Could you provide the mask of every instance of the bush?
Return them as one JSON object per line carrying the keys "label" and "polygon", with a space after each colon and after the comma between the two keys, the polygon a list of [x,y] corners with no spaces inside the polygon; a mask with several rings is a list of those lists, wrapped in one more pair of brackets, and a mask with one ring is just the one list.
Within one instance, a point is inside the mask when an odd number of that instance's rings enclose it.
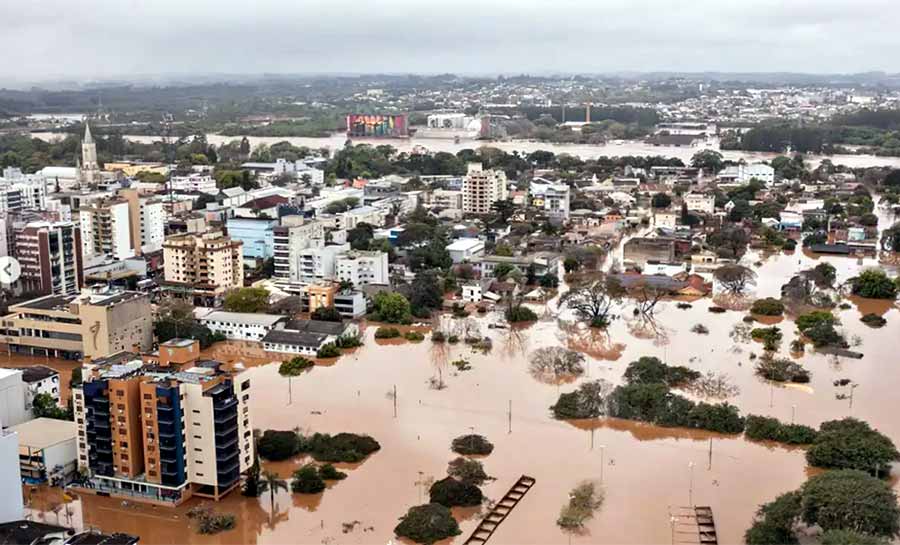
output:
{"label": "bush", "polygon": [[287,459],[299,452],[298,435],[293,431],[288,431],[266,430],[260,438],[257,444],[257,448],[260,456],[271,461],[278,461]]}
{"label": "bush", "polygon": [[724,433],[740,433],[744,431],[744,419],[740,416],[739,411],[736,407],[727,403],[709,404],[701,401],[688,412],[688,427]]}
{"label": "bush", "polygon": [[709,329],[704,325],[699,323],[694,325],[691,329],[691,331],[698,334],[702,334],[704,335],[709,334]]}
{"label": "bush", "polygon": [[815,311],[799,316],[796,320],[796,324],[798,328],[802,333],[811,328],[821,324],[826,324],[834,326],[837,323],[837,319],[834,315],[827,311]]}
{"label": "bush", "polygon": [[334,322],[342,322],[343,319],[338,310],[332,306],[327,307],[318,307],[311,313],[310,318],[316,320]]}
{"label": "bush", "polygon": [[829,312],[825,311],[816,311],[803,315],[797,318],[796,325],[803,335],[810,339],[816,347],[833,346],[846,346],[847,344],[842,335],[836,331],[835,326],[838,322],[836,317]]}
{"label": "bush", "polygon": [[864,298],[885,299],[896,299],[898,288],[896,283],[888,277],[886,273],[879,269],[869,269],[864,271],[857,277],[850,280],[853,294]]}
{"label": "bush", "polygon": [[537,314],[529,308],[521,304],[510,307],[506,311],[505,316],[508,322],[513,323],[530,322],[539,320]]}
{"label": "bush", "polygon": [[327,343],[318,349],[317,354],[317,358],[333,358],[338,357],[342,354],[340,350],[335,343]]}
{"label": "bush", "polygon": [[445,334],[441,331],[433,331],[431,334],[431,340],[436,343],[442,343],[446,342],[447,338]]}
{"label": "bush", "polygon": [[431,503],[437,503],[447,507],[466,506],[473,506],[480,505],[483,499],[482,491],[476,485],[459,481],[451,477],[447,477],[434,483],[429,490],[430,500]]}
{"label": "bush", "polygon": [[793,491],[780,496],[773,501],[763,505],[758,509],[753,525],[746,532],[744,537],[746,545],[755,545],[794,544],[798,542],[793,531],[793,527],[801,512],[801,496],[799,492]]}
{"label": "bush", "polygon": [[700,377],[700,373],[684,366],[670,366],[665,364],[657,358],[644,356],[629,364],[624,374],[625,380],[630,384],[639,384],[662,383],[672,388],[676,388],[687,385]]}
{"label": "bush", "polygon": [[576,530],[582,528],[585,522],[593,517],[594,512],[602,505],[604,498],[602,490],[598,490],[593,482],[585,481],[576,486],[570,493],[569,498],[569,502],[563,507],[557,520],[557,524],[561,527],[568,530]]}
{"label": "bush", "polygon": [[456,335],[450,335],[447,340],[449,344],[455,344],[459,342],[459,337]]}
{"label": "bush", "polygon": [[888,484],[861,471],[853,470],[827,471],[811,478],[802,486],[802,520],[809,525],[819,525],[824,531],[837,530],[851,530],[877,536],[894,537],[900,530],[900,508],[898,508],[896,496]]}
{"label": "bush", "polygon": [[410,539],[418,543],[431,544],[444,539],[461,534],[458,524],[447,507],[434,503],[411,507],[406,514],[401,518],[399,524],[393,529],[396,536]]}
{"label": "bush", "polygon": [[781,316],[785,309],[784,305],[780,300],[772,298],[758,299],[754,302],[751,308],[751,313],[766,316]]}
{"label": "bush", "polygon": [[447,472],[449,476],[454,478],[462,482],[477,485],[481,485],[490,478],[486,473],[481,462],[461,457],[457,457],[449,463]]}
{"label": "bush", "polygon": [[424,334],[416,331],[409,331],[404,334],[404,338],[408,341],[415,342],[422,342],[425,338]]}
{"label": "bush", "polygon": [[235,515],[228,513],[221,514],[217,513],[210,513],[210,514],[199,518],[198,532],[201,534],[210,535],[233,529],[236,524],[236,519]]}
{"label": "bush", "polygon": [[873,473],[877,475],[888,474],[891,463],[900,460],[900,455],[891,439],[870,427],[867,423],[851,418],[826,422],[821,425],[818,436],[806,454],[807,462],[813,466],[834,469],[855,469]]}
{"label": "bush", "polygon": [[494,446],[488,439],[483,436],[475,434],[468,434],[453,439],[451,446],[451,451],[464,455],[489,455],[493,451]]}
{"label": "bush", "polygon": [[281,363],[279,367],[279,374],[283,376],[298,376],[304,371],[311,369],[315,364],[310,360],[301,356],[296,356],[289,360]]}
{"label": "bush", "polygon": [[293,479],[291,483],[291,488],[294,493],[309,494],[315,494],[321,492],[325,489],[325,483],[319,472],[318,468],[313,464],[307,464],[302,467],[293,473]]}
{"label": "bush", "polygon": [[345,334],[340,336],[336,339],[335,344],[338,348],[345,349],[349,349],[358,347],[363,346],[363,341],[360,335]]}
{"label": "bush", "polygon": [[811,444],[815,439],[818,433],[812,428],[807,426],[795,424],[785,424],[774,418],[755,415],[747,415],[745,423],[745,434],[750,440],[762,441],[767,440],[790,444]]}
{"label": "bush", "polygon": [[347,474],[338,470],[331,464],[324,464],[318,468],[319,476],[324,480],[342,480],[346,478]]}
{"label": "bush", "polygon": [[397,328],[391,327],[382,326],[377,328],[374,335],[376,339],[386,339],[397,338],[401,336],[401,332]]}
{"label": "bush", "polygon": [[860,320],[867,325],[874,328],[880,328],[887,324],[887,320],[882,317],[878,315],[873,313],[865,314]]}
{"label": "bush", "polygon": [[763,378],[777,382],[804,383],[810,382],[810,372],[805,369],[799,364],[789,359],[782,358],[762,357],[758,362],[756,366],[756,373]]}
{"label": "bush", "polygon": [[376,440],[369,436],[350,433],[341,433],[334,435],[316,433],[309,437],[300,439],[298,448],[300,452],[309,452],[316,461],[333,463],[340,462],[351,463],[360,462],[369,455],[381,449]]}
{"label": "bush", "polygon": [[599,380],[582,383],[576,391],[568,393],[562,393],[555,404],[549,407],[556,419],[575,419],[596,418],[607,412],[607,402],[610,386],[604,381]]}
{"label": "bush", "polygon": [[751,336],[754,340],[763,341],[765,351],[772,351],[777,350],[779,342],[782,340],[783,336],[779,327],[774,327],[760,328],[756,328],[751,331]]}

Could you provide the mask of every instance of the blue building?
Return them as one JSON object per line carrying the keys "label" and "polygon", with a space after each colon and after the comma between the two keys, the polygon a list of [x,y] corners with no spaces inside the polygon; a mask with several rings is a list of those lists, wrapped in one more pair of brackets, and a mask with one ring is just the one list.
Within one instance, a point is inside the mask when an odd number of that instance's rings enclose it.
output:
{"label": "blue building", "polygon": [[270,219],[230,218],[226,223],[228,235],[234,240],[240,240],[243,244],[243,257],[245,262],[249,261],[254,263],[258,260],[263,260],[274,257],[273,228],[278,225],[278,220]]}

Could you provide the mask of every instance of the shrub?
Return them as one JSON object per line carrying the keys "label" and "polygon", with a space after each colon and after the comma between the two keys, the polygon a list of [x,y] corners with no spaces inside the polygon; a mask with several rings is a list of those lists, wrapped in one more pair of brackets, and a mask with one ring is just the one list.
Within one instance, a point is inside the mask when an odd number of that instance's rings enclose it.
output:
{"label": "shrub", "polygon": [[332,358],[339,357],[341,353],[340,349],[333,343],[326,343],[318,349],[317,354],[317,358]]}
{"label": "shrub", "polygon": [[554,383],[567,378],[574,378],[583,374],[585,370],[584,365],[585,357],[581,353],[561,347],[542,347],[533,352],[530,358],[529,371],[534,377],[543,382]]}
{"label": "shrub", "polygon": [[708,309],[709,312],[718,314],[727,312],[727,309],[723,307],[717,306],[710,306]]}
{"label": "shrub", "polygon": [[415,342],[419,342],[423,341],[425,337],[422,333],[415,331],[409,331],[404,334],[404,338],[408,341]]}
{"label": "shrub", "polygon": [[704,325],[699,323],[694,325],[691,329],[692,332],[705,335],[705,334],[709,334],[709,329]]}
{"label": "shrub", "polygon": [[879,269],[869,269],[864,271],[857,277],[850,280],[852,291],[853,294],[864,298],[885,299],[896,299],[898,288],[896,283],[888,277],[886,273]]}
{"label": "shrub", "polygon": [[321,492],[325,489],[325,483],[323,479],[320,475],[317,467],[313,464],[307,464],[302,467],[293,473],[293,479],[291,484],[291,488],[294,493],[309,494],[315,494]]}
{"label": "shrub", "polygon": [[556,419],[573,419],[596,418],[607,412],[607,399],[610,392],[610,384],[604,381],[596,380],[581,384],[578,389],[573,392],[560,394],[556,403],[549,408]]}
{"label": "shrub", "polygon": [[386,339],[397,338],[401,336],[400,332],[397,328],[384,326],[382,326],[377,328],[374,335],[376,339]]}
{"label": "shrub", "polygon": [[809,525],[819,525],[824,531],[837,530],[851,530],[877,536],[894,537],[900,530],[900,512],[898,508],[896,496],[888,484],[861,471],[853,470],[827,471],[810,479],[802,486],[802,520]]}
{"label": "shrub", "polygon": [[793,491],[780,496],[773,501],[763,505],[758,509],[753,525],[747,531],[744,538],[746,544],[751,545],[796,544],[797,539],[793,531],[793,527],[801,512],[801,502],[802,498],[799,492]]}
{"label": "shrub", "polygon": [[736,407],[727,403],[709,404],[704,402],[700,402],[693,407],[688,413],[687,417],[688,423],[688,427],[724,433],[739,433],[744,431],[744,419],[740,416],[739,411]]}
{"label": "shrub", "polygon": [[310,316],[310,319],[333,322],[342,322],[343,319],[340,313],[333,306],[325,307],[320,306],[313,311]]}
{"label": "shrub", "polygon": [[236,519],[235,515],[228,513],[210,513],[210,514],[199,518],[199,523],[198,530],[200,534],[212,535],[224,531],[233,529],[236,524]]}
{"label": "shrub", "polygon": [[887,324],[887,320],[882,317],[878,315],[873,313],[865,314],[860,320],[867,325],[874,328],[880,328]]}
{"label": "shrub", "polygon": [[602,490],[598,490],[593,482],[586,481],[581,483],[570,492],[569,501],[561,510],[560,514],[557,520],[557,524],[561,527],[568,530],[576,530],[582,528],[585,522],[593,517],[594,512],[602,505],[604,498]]}
{"label": "shrub", "polygon": [[266,430],[260,438],[257,444],[257,448],[260,456],[268,460],[275,461],[285,460],[298,453],[298,435],[293,431],[288,431]]}
{"label": "shrub", "polygon": [[360,335],[347,334],[339,336],[336,340],[335,345],[339,348],[344,349],[348,349],[363,346],[363,341]]}
{"label": "shrub", "polygon": [[799,316],[796,320],[796,325],[801,332],[805,333],[805,331],[815,326],[822,324],[826,324],[834,326],[837,322],[837,319],[834,315],[827,311],[815,311]]}
{"label": "shrub", "polygon": [[324,480],[342,480],[346,478],[347,474],[338,470],[331,464],[324,464],[318,468],[319,476]]}
{"label": "shrub", "polygon": [[394,530],[396,536],[410,539],[418,543],[431,544],[444,539],[461,534],[458,524],[447,507],[434,503],[411,507],[401,520]]}
{"label": "shrub", "polygon": [[489,455],[493,451],[494,446],[488,439],[483,436],[475,434],[468,434],[453,439],[451,446],[451,451],[464,455]]}
{"label": "shrub", "polygon": [[505,316],[508,322],[513,323],[530,322],[539,320],[537,314],[529,308],[521,304],[510,307],[506,311]]}
{"label": "shrub", "polygon": [[301,356],[296,356],[289,360],[281,363],[279,367],[279,374],[283,376],[299,376],[302,372],[312,368],[315,364],[310,360]]}
{"label": "shrub", "polygon": [[756,373],[763,378],[777,382],[806,383],[810,382],[810,372],[805,369],[799,364],[789,359],[782,358],[762,357],[758,362],[756,366]]}
{"label": "shrub", "polygon": [[889,472],[891,463],[900,460],[900,455],[891,439],[870,427],[867,423],[853,418],[825,422],[821,426],[818,436],[806,454],[808,463],[813,466],[834,469],[855,469],[874,473],[878,475]]}
{"label": "shrub", "polygon": [[455,344],[459,342],[459,337],[456,335],[450,335],[447,340],[448,340],[448,343],[453,344]]}
{"label": "shrub", "polygon": [[700,373],[684,366],[670,366],[663,363],[657,358],[644,356],[629,364],[624,374],[625,380],[630,384],[662,383],[673,388],[684,386],[699,378]]}
{"label": "shrub", "polygon": [[448,464],[448,475],[464,483],[468,483],[476,485],[480,485],[489,479],[483,467],[482,463],[476,460],[472,460],[462,457],[457,457]]}
{"label": "shrub", "polygon": [[434,483],[429,490],[430,500],[431,503],[437,503],[447,507],[466,506],[473,506],[480,505],[483,499],[482,491],[476,485],[459,481],[451,477],[447,477]]}
{"label": "shrub", "polygon": [[770,316],[781,316],[785,309],[784,305],[780,300],[772,298],[763,298],[755,301],[751,308],[751,313],[759,315]]}
{"label": "shrub", "polygon": [[316,433],[309,437],[300,439],[298,448],[300,452],[309,452],[316,461],[333,463],[340,462],[353,463],[362,461],[366,457],[380,449],[379,443],[370,436],[350,433],[341,433],[334,435]]}
{"label": "shrub", "polygon": [[818,433],[812,428],[807,426],[795,424],[785,424],[774,418],[755,415],[747,415],[745,423],[745,433],[747,438],[759,441],[768,440],[791,444],[811,444],[815,439]]}
{"label": "shrub", "polygon": [[765,351],[772,351],[777,350],[778,344],[783,337],[780,328],[772,326],[774,327],[760,328],[756,328],[751,331],[751,336],[754,340],[763,341]]}
{"label": "shrub", "polygon": [[433,331],[431,334],[431,340],[436,343],[442,343],[446,342],[447,338],[445,334],[441,331]]}

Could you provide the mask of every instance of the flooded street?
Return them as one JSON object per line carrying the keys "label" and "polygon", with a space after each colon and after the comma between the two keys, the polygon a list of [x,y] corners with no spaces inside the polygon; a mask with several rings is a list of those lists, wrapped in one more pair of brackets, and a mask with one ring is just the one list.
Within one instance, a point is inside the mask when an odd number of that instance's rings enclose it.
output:
{"label": "flooded street", "polygon": [[[541,321],[522,330],[487,329],[487,324],[501,319],[498,313],[478,318],[482,332],[493,338],[493,351],[485,355],[467,346],[400,342],[376,344],[373,327],[366,328],[366,346],[293,380],[293,403],[288,405],[288,384],[270,355],[251,345],[233,342],[217,346],[205,354],[232,363],[242,360],[252,375],[254,428],[371,434],[383,448],[361,464],[343,467],[349,478],[332,484],[322,495],[307,496],[278,492],[272,514],[268,495],[253,500],[233,493],[215,508],[238,515],[237,529],[214,536],[197,535],[185,513],[198,499],[174,510],[124,504],[119,500],[91,497],[73,502],[73,523],[141,535],[142,543],[388,543],[398,518],[411,506],[426,501],[428,479],[445,477],[452,438],[472,431],[487,436],[497,448],[483,460],[486,471],[497,479],[484,486],[486,496],[496,501],[523,474],[535,477],[536,485],[492,537],[492,543],[614,543],[669,543],[669,506],[708,505],[713,508],[721,543],[739,543],[758,505],[800,485],[808,476],[802,449],[755,443],[739,438],[698,431],[662,428],[613,419],[567,422],[553,420],[548,409],[561,391],[570,391],[579,383],[556,385],[539,382],[528,371],[527,355],[540,346],[564,345],[587,352],[589,365],[583,380],[602,378],[617,384],[627,363],[647,354],[698,370],[725,373],[740,392],[729,400],[747,414],[762,414],[815,426],[826,420],[852,415],[865,420],[896,440],[900,439],[900,422],[895,418],[900,375],[894,370],[900,315],[895,305],[854,300],[848,310],[837,310],[848,338],[860,337],[863,360],[838,359],[808,350],[800,361],[812,374],[812,381],[801,388],[773,386],[756,377],[749,354],[762,354],[762,345],[730,338],[746,312],[709,313],[709,297],[681,311],[672,301],[661,304],[653,324],[634,322],[629,304],[607,332],[585,330],[545,312]],[[775,296],[790,276],[823,260],[837,266],[839,283],[877,261],[808,256],[798,253],[745,257],[749,263],[760,261],[755,297]],[[554,523],[573,486],[584,479],[602,480],[607,498],[584,535],[568,536]],[[859,383],[851,409],[848,400],[837,400],[833,381],[842,378]],[[458,511],[463,534],[452,542],[461,543],[485,512]],[[858,320],[873,307],[889,321],[883,329],[870,329]],[[285,478],[304,461],[298,459],[264,466]],[[786,335],[780,352],[785,356],[796,329],[788,318],[780,324]],[[458,372],[450,362],[464,357],[472,369]],[[442,377],[447,388],[437,391],[428,385],[432,377]],[[707,336],[690,331],[698,322],[710,330]],[[397,386],[396,418],[390,392]]]}

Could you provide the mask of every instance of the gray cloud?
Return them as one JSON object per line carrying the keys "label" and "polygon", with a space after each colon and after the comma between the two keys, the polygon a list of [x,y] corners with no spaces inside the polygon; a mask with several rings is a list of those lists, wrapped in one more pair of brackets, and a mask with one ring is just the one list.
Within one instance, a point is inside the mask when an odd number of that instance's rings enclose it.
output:
{"label": "gray cloud", "polygon": [[900,16],[900,3],[890,0],[292,0],[5,0],[0,5],[0,79],[114,76],[157,73],[364,72],[481,73],[537,71],[598,72],[622,70],[856,72],[872,70],[900,71],[900,35],[891,26]]}

